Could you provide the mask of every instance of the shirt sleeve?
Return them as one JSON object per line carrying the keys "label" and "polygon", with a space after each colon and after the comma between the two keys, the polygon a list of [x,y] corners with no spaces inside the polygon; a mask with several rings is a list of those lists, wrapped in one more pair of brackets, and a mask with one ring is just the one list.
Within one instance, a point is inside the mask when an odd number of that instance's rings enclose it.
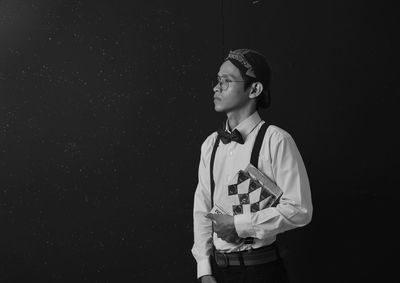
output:
{"label": "shirt sleeve", "polygon": [[212,249],[212,221],[205,217],[211,209],[210,183],[209,168],[208,163],[210,158],[205,158],[210,156],[209,152],[212,145],[208,138],[203,144],[201,148],[201,155],[198,172],[198,182],[194,197],[193,219],[194,221],[193,227],[194,231],[194,244],[192,249],[192,253],[197,262],[197,278],[206,275],[212,274],[210,262],[210,257]]}
{"label": "shirt sleeve", "polygon": [[261,153],[270,155],[267,159],[271,164],[266,165],[271,167],[276,184],[280,187],[283,192],[279,204],[275,207],[267,208],[252,214],[236,215],[234,218],[235,227],[239,236],[243,238],[250,237],[261,239],[274,236],[279,233],[298,227],[304,226],[310,222],[312,217],[312,207],[310,187],[306,170],[303,161],[294,141],[290,135],[274,131]]}

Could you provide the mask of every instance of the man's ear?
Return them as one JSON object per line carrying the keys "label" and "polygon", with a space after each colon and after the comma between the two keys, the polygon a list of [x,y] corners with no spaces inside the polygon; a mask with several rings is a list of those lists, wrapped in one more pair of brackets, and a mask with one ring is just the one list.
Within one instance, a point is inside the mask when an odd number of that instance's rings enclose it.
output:
{"label": "man's ear", "polygon": [[263,90],[263,86],[260,82],[256,82],[252,84],[249,95],[249,98],[255,98],[259,96]]}

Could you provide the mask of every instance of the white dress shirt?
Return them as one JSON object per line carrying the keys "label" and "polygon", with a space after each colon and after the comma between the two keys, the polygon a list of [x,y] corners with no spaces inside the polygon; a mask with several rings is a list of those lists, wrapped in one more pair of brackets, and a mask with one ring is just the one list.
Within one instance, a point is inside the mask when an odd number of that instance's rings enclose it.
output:
{"label": "white dress shirt", "polygon": [[[234,225],[240,238],[254,237],[254,244],[237,244],[229,243],[217,237],[214,232],[213,241],[211,236],[212,230],[211,221],[204,216],[211,210],[210,187],[210,162],[212,150],[217,136],[216,132],[210,135],[203,143],[201,147],[201,156],[198,174],[198,183],[194,197],[194,242],[192,253],[197,262],[197,278],[211,273],[211,266],[209,261],[213,243],[217,250],[225,252],[232,252],[261,247],[273,243],[276,239],[276,235],[290,229],[303,226],[311,221],[312,211],[311,195],[308,178],[303,161],[292,137],[285,131],[271,124],[267,129],[260,152],[257,167],[280,187],[283,193],[279,203],[276,207],[267,208],[254,213],[234,215]],[[233,176],[240,170],[244,170],[250,162],[251,153],[257,134],[263,123],[258,113],[255,112],[235,128],[240,132],[244,140],[244,144],[233,142],[226,144],[220,143],[216,152],[213,171],[215,184],[214,199],[215,204],[224,203],[228,195],[227,187]]]}

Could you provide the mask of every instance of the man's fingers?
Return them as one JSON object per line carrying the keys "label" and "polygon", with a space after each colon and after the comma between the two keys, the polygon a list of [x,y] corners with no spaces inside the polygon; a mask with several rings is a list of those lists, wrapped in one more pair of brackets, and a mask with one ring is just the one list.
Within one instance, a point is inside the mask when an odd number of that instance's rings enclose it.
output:
{"label": "man's fingers", "polygon": [[211,275],[206,275],[202,277],[201,278],[201,283],[217,283],[217,282],[213,276]]}
{"label": "man's fingers", "polygon": [[227,242],[231,243],[235,243],[238,239],[237,237],[227,234],[221,233],[216,233],[218,238],[219,238]]}
{"label": "man's fingers", "polygon": [[230,236],[230,234],[225,231],[216,229],[214,229],[214,233],[216,234],[218,238],[220,238],[224,240],[226,238]]}
{"label": "man's fingers", "polygon": [[205,216],[211,220],[216,221],[217,220],[217,216],[219,215],[216,214],[209,213]]}

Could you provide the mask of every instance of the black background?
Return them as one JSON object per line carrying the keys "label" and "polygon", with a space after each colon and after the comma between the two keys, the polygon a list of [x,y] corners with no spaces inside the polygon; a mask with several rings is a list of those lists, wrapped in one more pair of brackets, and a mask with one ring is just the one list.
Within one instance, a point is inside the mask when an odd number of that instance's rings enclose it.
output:
{"label": "black background", "polygon": [[395,230],[398,225],[397,160],[396,119],[398,115],[399,75],[398,14],[391,2],[385,1],[239,1],[151,1],[0,0],[0,282],[195,282],[196,266],[190,252],[192,244],[192,201],[197,179],[197,170],[201,142],[222,123],[224,116],[213,111],[212,84],[223,58],[230,49],[253,48],[265,54],[273,68],[272,107],[261,114],[264,119],[285,129],[294,137],[308,169],[312,190],[314,209],[313,221],[306,227],[285,233],[281,238],[291,247],[286,262],[293,282],[372,282],[379,278],[393,283],[396,266],[395,255],[399,252]]}

